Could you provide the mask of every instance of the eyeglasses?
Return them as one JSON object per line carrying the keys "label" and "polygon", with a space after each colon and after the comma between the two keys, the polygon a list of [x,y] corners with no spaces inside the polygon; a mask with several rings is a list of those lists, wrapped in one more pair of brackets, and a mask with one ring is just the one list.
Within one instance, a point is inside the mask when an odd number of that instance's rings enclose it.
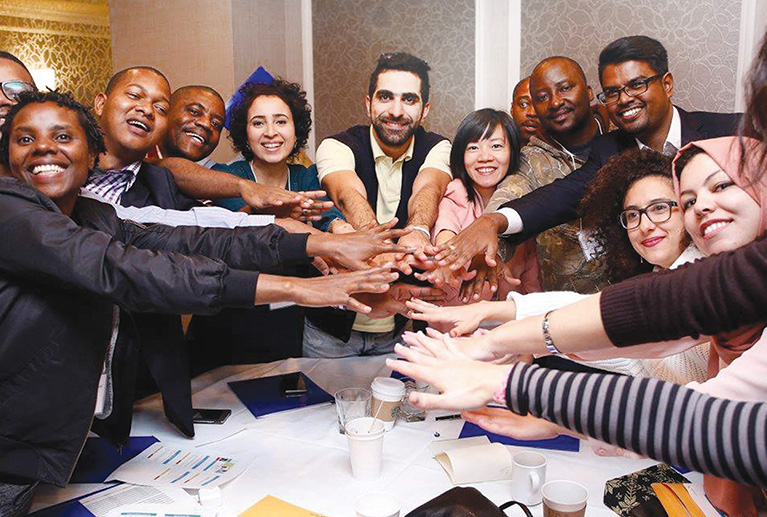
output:
{"label": "eyeglasses", "polygon": [[658,74],[645,79],[638,79],[625,86],[618,88],[608,88],[597,94],[597,97],[600,102],[605,105],[617,103],[623,91],[628,97],[635,97],[644,93],[648,90],[649,83],[655,80],[662,78],[665,74]]}
{"label": "eyeglasses", "polygon": [[677,202],[668,200],[664,200],[653,203],[642,209],[632,209],[624,210],[620,215],[620,222],[623,228],[630,230],[636,228],[640,225],[642,214],[646,215],[649,220],[654,223],[661,223],[669,220],[672,212],[672,208],[678,206]]}
{"label": "eyeglasses", "polygon": [[0,87],[4,96],[9,100],[16,103],[20,94],[26,92],[31,92],[36,90],[36,88],[33,84],[22,81],[15,80],[11,81],[0,82]]}

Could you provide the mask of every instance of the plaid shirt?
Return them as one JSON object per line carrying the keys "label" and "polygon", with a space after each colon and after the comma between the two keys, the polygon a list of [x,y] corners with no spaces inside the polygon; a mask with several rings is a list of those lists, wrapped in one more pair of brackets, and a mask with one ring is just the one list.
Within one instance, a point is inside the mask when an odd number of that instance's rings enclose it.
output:
{"label": "plaid shirt", "polygon": [[109,170],[94,168],[85,183],[84,188],[97,195],[114,204],[119,204],[123,194],[135,183],[142,161],[136,161],[121,169]]}

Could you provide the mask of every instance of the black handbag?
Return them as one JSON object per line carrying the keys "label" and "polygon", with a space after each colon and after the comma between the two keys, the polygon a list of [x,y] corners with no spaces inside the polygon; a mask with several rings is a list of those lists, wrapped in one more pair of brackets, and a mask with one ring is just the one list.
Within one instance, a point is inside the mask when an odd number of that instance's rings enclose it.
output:
{"label": "black handbag", "polygon": [[533,517],[530,511],[525,504],[514,501],[507,502],[498,507],[474,487],[455,487],[427,502],[409,513],[404,517],[506,517],[504,510],[516,505],[520,506],[527,517]]}

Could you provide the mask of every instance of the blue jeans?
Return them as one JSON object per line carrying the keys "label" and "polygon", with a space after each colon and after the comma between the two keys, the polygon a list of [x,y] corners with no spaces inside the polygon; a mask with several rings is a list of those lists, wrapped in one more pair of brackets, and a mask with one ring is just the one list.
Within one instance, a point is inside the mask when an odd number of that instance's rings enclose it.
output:
{"label": "blue jeans", "polygon": [[401,341],[401,335],[407,327],[399,332],[372,333],[352,331],[350,340],[346,343],[316,327],[306,318],[305,323],[303,342],[303,356],[313,358],[338,358],[358,356],[368,356],[388,354],[392,352],[395,344]]}

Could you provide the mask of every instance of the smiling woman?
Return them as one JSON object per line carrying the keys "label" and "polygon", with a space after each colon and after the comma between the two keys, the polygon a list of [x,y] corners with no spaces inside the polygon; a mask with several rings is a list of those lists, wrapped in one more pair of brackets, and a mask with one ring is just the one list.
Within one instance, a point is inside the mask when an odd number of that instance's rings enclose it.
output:
{"label": "smiling woman", "polygon": [[[248,84],[241,89],[242,101],[232,110],[230,136],[234,149],[242,154],[245,159],[228,164],[217,164],[214,168],[262,184],[292,191],[302,191],[321,190],[315,166],[307,168],[299,164],[288,163],[306,146],[311,128],[311,108],[306,100],[306,95],[298,83],[291,83],[277,77],[272,84]],[[342,231],[350,229],[339,210],[331,208],[314,221],[314,226],[323,231]],[[247,209],[246,203],[240,198],[230,198],[213,201],[218,205],[233,211]]]}

